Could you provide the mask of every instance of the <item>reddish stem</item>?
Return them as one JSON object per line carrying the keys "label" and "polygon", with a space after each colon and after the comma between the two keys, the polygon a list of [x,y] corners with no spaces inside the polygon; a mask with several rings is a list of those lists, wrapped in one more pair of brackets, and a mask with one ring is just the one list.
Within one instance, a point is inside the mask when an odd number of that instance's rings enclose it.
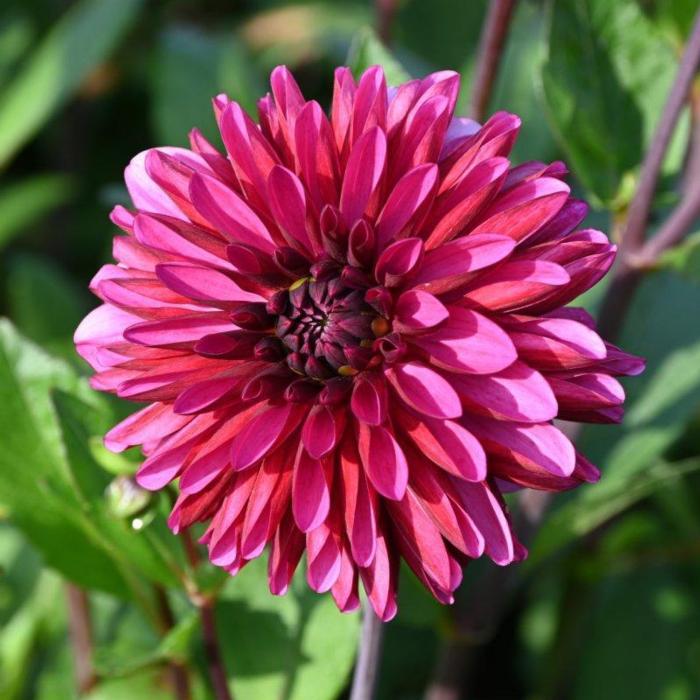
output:
{"label": "reddish stem", "polygon": [[506,39],[515,7],[515,0],[490,0],[488,12],[481,35],[473,84],[469,112],[470,116],[478,122],[482,122],[486,114],[501,60]]}
{"label": "reddish stem", "polygon": [[97,677],[93,665],[93,642],[90,604],[88,596],[83,589],[71,583],[66,583],[65,587],[67,596],[69,636],[73,650],[75,675],[78,694],[82,695],[90,691],[96,685]]}

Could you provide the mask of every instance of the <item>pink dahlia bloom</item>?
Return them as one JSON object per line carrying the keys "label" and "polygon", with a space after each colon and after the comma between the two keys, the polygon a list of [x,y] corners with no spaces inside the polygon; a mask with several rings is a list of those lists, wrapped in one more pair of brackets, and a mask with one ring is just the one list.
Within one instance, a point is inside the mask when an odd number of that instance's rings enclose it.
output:
{"label": "pink dahlia bloom", "polygon": [[147,405],[108,433],[106,446],[117,451],[140,444],[146,457],[136,477],[143,488],[157,490],[178,479],[179,497],[168,521],[175,533],[197,522],[209,523],[203,538],[212,562],[234,574],[268,547],[270,591],[283,594],[304,552],[309,586],[319,592],[330,591],[341,611],[356,609],[360,580],[377,614],[386,621],[396,613],[397,568],[402,557],[437,600],[451,603],[465,563],[484,554],[501,566],[523,558],[526,552],[512,531],[501,493],[521,487],[558,491],[596,480],[599,472],[578,453],[552,420],[615,422],[621,420],[624,391],[615,376],[641,372],[642,362],[600,339],[587,312],[565,305],[602,278],[614,260],[615,248],[601,231],[577,228],[587,214],[586,204],[570,197],[563,164],[531,162],[512,168],[507,158],[521,125],[518,116],[498,112],[483,125],[453,116],[459,76],[445,71],[389,89],[381,68],[370,68],[356,83],[347,68],[337,69],[330,118],[315,101],[306,101],[288,70],[280,66],[271,75],[272,94],[259,101],[259,124],[222,94],[213,103],[226,153],[221,153],[194,129],[190,148],[153,148],[134,157],[124,175],[136,211],[116,207],[111,220],[125,232],[114,239],[115,264],[101,268],[90,287],[105,302],[85,319],[74,336],[79,352],[96,370],[92,386]]}

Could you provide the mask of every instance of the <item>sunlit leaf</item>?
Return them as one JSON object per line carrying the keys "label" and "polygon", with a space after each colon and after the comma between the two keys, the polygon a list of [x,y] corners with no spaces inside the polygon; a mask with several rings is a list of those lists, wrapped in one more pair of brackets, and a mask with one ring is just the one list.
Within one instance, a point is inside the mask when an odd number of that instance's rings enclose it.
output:
{"label": "sunlit leaf", "polygon": [[[598,202],[609,203],[617,196],[624,175],[639,165],[659,118],[677,67],[676,56],[665,36],[644,16],[635,0],[558,0],[549,3],[551,18],[547,56],[541,71],[542,92],[546,111],[560,143],[577,176]],[[667,160],[667,165],[672,171],[680,162],[684,140],[680,133]]]}
{"label": "sunlit leaf", "polygon": [[[219,632],[223,641],[226,658],[231,660],[234,694],[238,700],[253,700],[283,696],[289,700],[333,700],[345,685],[354,660],[359,618],[358,614],[340,615],[329,594],[320,596],[309,590],[302,572],[298,572],[288,594],[282,597],[274,597],[268,592],[265,562],[259,559],[254,561],[230,582],[217,609]],[[235,624],[227,624],[226,620],[235,620]]]}

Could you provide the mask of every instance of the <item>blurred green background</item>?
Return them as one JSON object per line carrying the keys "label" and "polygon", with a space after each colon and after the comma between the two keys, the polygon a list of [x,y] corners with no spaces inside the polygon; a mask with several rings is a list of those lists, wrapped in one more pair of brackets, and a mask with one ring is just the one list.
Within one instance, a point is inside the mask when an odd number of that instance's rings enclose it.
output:
{"label": "blurred green background", "polygon": [[[186,667],[194,698],[210,698],[198,622],[187,595],[216,593],[219,631],[237,700],[327,700],[345,696],[355,654],[359,618],[337,613],[330,599],[307,592],[302,572],[287,598],[273,598],[266,591],[264,564],[250,566],[235,581],[186,557],[164,524],[169,495],[149,496],[130,481],[139,455],[111,456],[101,446],[99,435],[130,409],[88,390],[85,367],[72,352],[71,332],[94,303],[86,283],[110,256],[112,228],[106,216],[114,204],[127,202],[121,174],[131,155],[151,145],[183,145],[194,124],[216,139],[209,98],[223,90],[253,111],[272,67],[286,62],[308,96],[329,103],[333,68],[349,60],[356,67],[383,61],[396,77],[450,67],[463,73],[462,104],[465,108],[486,0],[401,0],[391,26],[391,57],[368,29],[376,23],[374,5],[366,0],[303,2],[264,0],[3,0],[0,12],[0,312],[10,320],[0,323],[0,700],[61,700],[77,697],[67,600],[74,583],[86,591],[92,616],[94,665],[84,697],[94,700],[173,698],[167,668]],[[646,374],[629,383],[629,410],[623,426],[587,428],[580,440],[584,450],[603,470],[602,483],[559,496],[517,574],[502,619],[479,639],[459,640],[453,612],[432,602],[409,576],[402,576],[400,616],[387,627],[378,697],[393,700],[423,697],[446,646],[460,640],[465,651],[464,698],[487,700],[695,700],[700,692],[700,234],[692,235],[645,278],[624,325],[620,344],[649,360]],[[611,231],[624,220],[638,172],[675,72],[698,0],[520,0],[490,107],[520,113],[524,124],[513,159],[567,160],[577,191],[595,205],[588,224]],[[652,214],[656,226],[687,187],[700,187],[682,178],[691,118],[684,113],[668,155]],[[459,597],[466,601],[491,563],[469,566]],[[598,288],[583,301],[594,311],[602,292]]]}

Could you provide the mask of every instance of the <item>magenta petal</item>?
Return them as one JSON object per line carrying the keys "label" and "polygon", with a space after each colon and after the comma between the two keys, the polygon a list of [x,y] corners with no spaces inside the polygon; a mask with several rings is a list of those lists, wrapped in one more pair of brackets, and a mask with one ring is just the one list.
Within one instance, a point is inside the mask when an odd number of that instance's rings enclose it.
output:
{"label": "magenta petal", "polygon": [[281,166],[275,166],[270,172],[267,185],[270,208],[277,222],[281,228],[291,239],[290,243],[294,241],[302,246],[305,250],[310,251],[312,247],[306,227],[306,199],[303,186],[298,177],[291,171]]}
{"label": "magenta petal", "polygon": [[278,406],[273,406],[263,411],[249,421],[241,431],[235,437],[231,446],[231,460],[232,468],[238,470],[243,469],[253,464],[267,453],[277,442],[282,434],[293,411],[293,406],[289,404],[285,404]]}
{"label": "magenta petal", "polygon": [[421,413],[436,418],[455,418],[460,416],[462,412],[461,404],[458,395],[446,379],[433,370],[417,362],[397,364],[386,371],[386,377],[404,402]]}
{"label": "magenta petal", "polygon": [[161,281],[171,289],[176,292],[197,301],[221,302],[262,301],[262,297],[256,294],[248,292],[242,289],[231,279],[222,272],[210,268],[198,267],[182,264],[158,264],[156,268],[156,273]]}
{"label": "magenta petal", "polygon": [[515,545],[509,523],[501,505],[486,483],[479,483],[459,482],[457,486],[457,492],[465,508],[484,537],[485,541],[485,552],[496,564],[503,565],[511,563],[515,557]]}
{"label": "magenta petal", "polygon": [[128,191],[135,206],[141,211],[167,215],[182,219],[185,218],[182,212],[162,188],[153,181],[146,171],[146,157],[155,149],[150,149],[140,153],[133,158],[125,170],[124,176]]}
{"label": "magenta petal", "polygon": [[410,290],[400,295],[395,308],[395,324],[399,323],[397,330],[406,332],[422,330],[436,326],[449,317],[449,313],[446,307],[434,296],[424,291]]}
{"label": "magenta petal", "polygon": [[509,420],[525,422],[546,422],[556,417],[558,410],[557,400],[547,381],[541,374],[522,362],[516,361],[507,368],[495,374],[487,376],[479,376],[462,374],[453,376],[453,386],[459,395],[478,410],[482,410],[491,415]]}
{"label": "magenta petal", "polygon": [[338,438],[336,422],[332,410],[326,406],[318,405],[312,408],[307,417],[301,435],[303,444],[311,457],[318,459],[333,450],[337,442]]}
{"label": "magenta petal", "polygon": [[575,451],[569,439],[556,427],[547,423],[525,424],[510,424],[488,418],[470,415],[461,419],[464,425],[477,435],[488,451],[512,460],[526,467],[532,465],[558,476],[570,476],[575,468],[576,460]]}
{"label": "magenta petal", "polygon": [[398,423],[415,444],[420,453],[449,473],[460,478],[472,481],[483,481],[487,475],[487,466],[486,455],[482,446],[475,436],[460,424],[450,420],[432,420],[401,413]]}
{"label": "magenta petal", "polygon": [[411,282],[416,285],[424,285],[427,290],[436,293],[442,293],[462,284],[468,279],[469,274],[499,262],[510,254],[515,247],[515,243],[510,237],[494,234],[475,234],[453,240],[427,253]]}
{"label": "magenta petal", "polygon": [[295,523],[302,532],[308,532],[316,528],[326,520],[330,507],[330,491],[322,462],[313,458],[304,450],[300,449],[297,454],[294,469],[292,492],[292,505]]}
{"label": "magenta petal", "polygon": [[178,317],[161,321],[139,323],[131,326],[124,333],[124,338],[136,344],[154,347],[175,347],[195,342],[205,335],[219,333],[236,328],[225,316],[217,313],[191,315]]}
{"label": "magenta petal", "polygon": [[340,550],[333,534],[326,525],[322,525],[307,533],[307,580],[312,590],[321,593],[327,592],[335,583],[340,575],[341,565],[341,555]]}
{"label": "magenta petal", "polygon": [[355,379],[351,401],[351,409],[355,416],[360,420],[371,425],[379,425],[385,421],[387,413],[387,395],[385,383],[383,377],[375,373],[364,373]]}
{"label": "magenta petal", "polygon": [[215,229],[229,236],[234,240],[268,252],[274,251],[274,245],[269,232],[255,212],[234,192],[228,186],[216,179],[198,173],[193,176],[190,183],[190,194],[193,204],[201,215],[210,222]]}
{"label": "magenta petal", "polygon": [[347,226],[350,227],[364,214],[370,198],[378,184],[384,170],[387,147],[385,134],[380,128],[375,127],[363,135],[355,144],[350,154],[344,176],[340,200],[340,209]]}
{"label": "magenta petal", "polygon": [[377,261],[375,268],[375,276],[378,281],[384,281],[386,285],[395,278],[399,278],[413,270],[420,261],[423,251],[423,240],[416,238],[405,238],[390,245],[382,252]]}
{"label": "magenta petal", "polygon": [[403,498],[406,490],[408,479],[408,466],[403,452],[392,434],[382,426],[369,426],[360,422],[359,427],[359,453],[366,470],[369,479],[375,489],[382,495],[391,500],[399,500]]}
{"label": "magenta petal", "polygon": [[347,536],[350,543],[353,559],[358,566],[365,567],[370,564],[375,554],[377,533],[375,507],[372,493],[365,477],[365,473],[359,460],[356,448],[351,440],[346,439],[341,451],[341,474],[344,503],[344,517]]}
{"label": "magenta petal", "polygon": [[459,307],[450,307],[450,319],[438,329],[419,337],[412,337],[412,341],[431,356],[431,361],[438,366],[453,370],[477,374],[491,374],[506,368],[518,358],[514,345],[506,333],[496,324],[484,316],[472,310]]}
{"label": "magenta petal", "polygon": [[376,222],[378,247],[383,248],[386,243],[396,237],[406,229],[409,223],[433,196],[438,179],[438,168],[434,163],[420,165],[411,170],[402,177],[396,185],[390,195]]}

